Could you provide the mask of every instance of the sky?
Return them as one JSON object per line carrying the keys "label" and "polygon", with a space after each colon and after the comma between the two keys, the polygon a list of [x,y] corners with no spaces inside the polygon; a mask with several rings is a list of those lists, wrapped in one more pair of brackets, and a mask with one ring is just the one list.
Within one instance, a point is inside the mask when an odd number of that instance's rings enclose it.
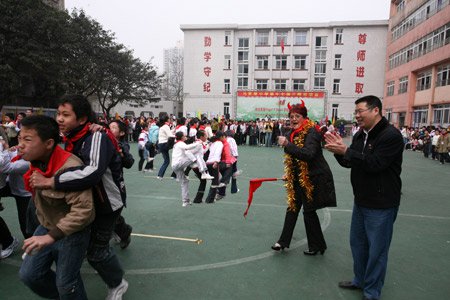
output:
{"label": "sky", "polygon": [[180,29],[180,24],[260,24],[283,23],[308,23],[338,21],[377,20],[388,20],[389,14],[390,0],[284,0],[280,1],[272,0],[208,0],[164,0],[160,1],[144,0],[65,0],[65,7],[70,13],[74,8],[84,10],[86,14],[102,24],[103,28],[114,33],[116,37],[116,41],[123,44],[134,51],[134,55],[144,61],[150,61],[163,73],[163,51],[168,48],[175,47],[178,41],[183,40],[183,33]]}

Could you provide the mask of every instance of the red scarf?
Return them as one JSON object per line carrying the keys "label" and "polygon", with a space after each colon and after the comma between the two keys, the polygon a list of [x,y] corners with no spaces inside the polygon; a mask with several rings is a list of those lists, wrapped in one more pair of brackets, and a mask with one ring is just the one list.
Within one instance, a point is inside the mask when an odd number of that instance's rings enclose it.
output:
{"label": "red scarf", "polygon": [[38,168],[32,165],[31,164],[30,168],[23,176],[26,191],[34,192],[29,183],[30,178],[34,171],[36,171],[48,178],[52,177],[66,162],[67,160],[72,154],[64,150],[60,146],[56,146],[52,154],[48,163],[47,168],[45,172],[42,171]]}
{"label": "red scarf", "polygon": [[203,125],[200,125],[199,128],[199,130],[204,130],[207,128]]}
{"label": "red scarf", "polygon": [[65,146],[65,150],[71,153],[73,152],[74,142],[78,141],[80,139],[84,136],[89,132],[89,126],[92,124],[88,122],[89,123],[86,123],[84,127],[72,137],[69,137],[65,136],[63,140],[64,140]]}
{"label": "red scarf", "polygon": [[11,162],[14,162],[19,160],[22,159],[21,155],[17,155],[11,159]]}
{"label": "red scarf", "polygon": [[[72,137],[64,137],[65,147],[65,151],[67,151],[71,153],[73,152],[74,144],[77,141],[83,137],[89,132],[89,128],[91,124],[92,123],[86,123],[84,127]],[[107,136],[111,141],[115,149],[118,153],[120,152],[120,148],[116,138],[110,130],[106,128],[105,132]]]}
{"label": "red scarf", "polygon": [[[306,125],[309,120],[308,118],[305,118],[300,126],[291,133],[290,137],[290,141],[292,144],[294,140],[294,136],[302,130],[305,125]],[[316,124],[315,128],[319,133],[320,131],[320,129]]]}

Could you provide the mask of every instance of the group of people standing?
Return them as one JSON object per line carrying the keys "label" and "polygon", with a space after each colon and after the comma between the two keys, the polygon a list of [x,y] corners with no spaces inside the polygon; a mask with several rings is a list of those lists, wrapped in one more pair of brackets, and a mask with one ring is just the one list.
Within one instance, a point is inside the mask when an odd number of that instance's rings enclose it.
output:
{"label": "group of people standing", "polygon": [[425,158],[430,158],[438,161],[443,165],[445,162],[450,163],[450,158],[449,154],[450,150],[450,128],[444,128],[432,126],[423,126],[419,128],[408,127],[406,126],[401,129],[401,133],[404,140],[406,150],[418,151],[422,151]]}
{"label": "group of people standing", "polygon": [[[87,299],[80,272],[84,256],[108,286],[107,299],[121,299],[128,287],[121,264],[109,245],[111,237],[116,234],[128,245],[131,228],[120,214],[127,202],[123,168],[131,168],[134,162],[128,143],[129,128],[124,121],[114,120],[107,124],[108,129],[94,125],[92,109],[85,96],[71,95],[63,98],[58,107],[56,120],[46,116],[29,116],[22,120],[16,149],[4,141],[0,145],[11,150],[0,168],[7,168],[18,161],[22,163],[18,178],[23,188],[17,192],[10,191],[15,196],[28,198],[27,207],[21,210],[26,220],[21,226],[25,239],[22,249],[26,252],[20,271],[20,279],[34,292],[44,298]],[[374,96],[366,96],[355,101],[355,116],[359,129],[355,130],[351,145],[347,146],[340,135],[330,131],[324,134],[318,125],[308,118],[308,111],[303,102],[289,107],[289,124],[264,120],[247,125],[257,131],[262,125],[264,129],[265,145],[272,146],[275,137],[276,144],[284,149],[285,179],[288,206],[281,235],[271,248],[276,252],[289,248],[299,213],[302,207],[308,246],[303,253],[309,256],[324,255],[327,247],[317,213],[318,209],[336,206],[336,196],[332,172],[323,155],[323,147],[334,154],[339,164],[351,170],[351,180],[354,196],[354,203],[350,231],[350,243],[352,252],[354,276],[352,280],[339,282],[339,288],[362,290],[364,299],[379,299],[386,274],[388,253],[400,202],[402,181],[400,177],[404,144],[401,133],[381,115],[382,108],[380,99]],[[174,123],[166,114],[157,119],[142,120],[138,140],[139,170],[152,171],[155,154],[160,153],[164,159],[156,178],[162,179],[170,162],[169,151],[172,147],[172,169],[176,179],[180,182],[183,208],[190,205],[188,173],[193,170],[201,182],[194,203],[202,203],[207,180],[213,180],[205,203],[213,203],[224,197],[226,188],[231,182],[231,193],[237,193],[236,177],[241,172],[237,169],[238,151],[237,146],[246,140],[241,137],[249,132],[251,139],[255,134],[237,121],[232,123],[180,118]],[[0,217],[1,244],[18,243],[16,239],[4,239],[2,221]],[[31,225],[25,222],[34,215],[38,219]],[[58,144],[61,134],[65,145],[64,151]],[[9,176],[9,184],[15,186],[13,172]],[[56,262],[56,271],[49,267]],[[257,140],[261,144],[260,130]]]}

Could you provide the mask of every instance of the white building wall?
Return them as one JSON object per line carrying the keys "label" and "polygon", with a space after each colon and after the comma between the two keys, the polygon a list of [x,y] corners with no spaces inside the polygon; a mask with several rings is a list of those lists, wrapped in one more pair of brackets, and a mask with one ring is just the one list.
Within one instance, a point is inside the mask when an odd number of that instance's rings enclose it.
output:
{"label": "white building wall", "polygon": [[[191,115],[200,113],[210,115],[222,115],[225,101],[229,103],[231,116],[233,119],[235,111],[235,96],[237,88],[238,48],[238,38],[249,38],[249,76],[248,90],[256,89],[256,79],[269,79],[269,89],[274,90],[274,79],[287,79],[287,90],[292,90],[293,79],[307,79],[305,90],[313,90],[314,86],[315,52],[315,37],[320,36],[327,36],[327,45],[325,90],[327,94],[326,101],[326,114],[331,118],[333,104],[338,104],[338,117],[352,120],[355,100],[362,96],[371,94],[381,97],[383,93],[384,72],[388,22],[384,21],[364,21],[303,24],[239,25],[182,25],[181,28],[184,32],[184,87],[185,97],[183,113]],[[287,70],[275,70],[275,55],[281,55],[281,47],[275,44],[277,30],[288,30],[288,38],[285,44],[284,55],[288,55]],[[307,30],[307,45],[293,45],[295,30]],[[269,55],[269,70],[256,70],[256,59],[256,55]],[[306,70],[293,70],[294,55],[307,55],[306,64]],[[256,46],[257,31],[269,31],[269,46]],[[342,44],[335,44],[335,38],[336,28],[343,28]],[[224,69],[224,55],[231,55],[232,63],[231,71]],[[341,70],[333,70],[335,54],[341,54]],[[333,94],[333,79],[340,79],[340,94]],[[230,79],[231,85],[231,94],[224,94],[224,79]],[[225,31],[231,31],[231,45],[225,46]],[[359,50],[365,50],[365,60],[359,62],[356,55]],[[364,67],[364,77],[356,77],[356,67]],[[362,93],[357,93],[355,89],[356,83],[364,84]],[[204,82],[209,82],[211,86],[210,92],[204,92],[203,87]],[[211,47],[205,47],[204,37],[211,37]],[[366,34],[366,40],[364,44],[359,43],[359,34]],[[211,52],[212,57],[207,63],[204,58],[204,52]],[[204,67],[211,67],[211,73],[208,77],[203,72]]]}

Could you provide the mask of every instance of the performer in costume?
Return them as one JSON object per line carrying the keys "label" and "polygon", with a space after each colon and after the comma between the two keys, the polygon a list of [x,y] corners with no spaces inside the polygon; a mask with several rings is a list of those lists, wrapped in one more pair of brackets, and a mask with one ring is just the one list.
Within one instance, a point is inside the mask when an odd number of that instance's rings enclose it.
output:
{"label": "performer in costume", "polygon": [[285,173],[284,177],[286,181],[285,185],[287,192],[287,201],[288,205],[283,228],[280,238],[272,247],[273,250],[279,251],[289,247],[300,209],[303,207],[303,212],[305,228],[308,242],[308,249],[304,251],[304,255],[315,255],[318,253],[323,254],[327,247],[321,228],[319,219],[316,212],[317,209],[336,206],[336,198],[333,177],[330,169],[323,155],[321,145],[322,136],[319,129],[312,120],[307,117],[307,110],[302,99],[302,104],[296,104],[292,106],[288,104],[291,129],[288,133],[287,137],[283,136],[278,136],[278,144],[284,148],[285,156],[284,154]]}

